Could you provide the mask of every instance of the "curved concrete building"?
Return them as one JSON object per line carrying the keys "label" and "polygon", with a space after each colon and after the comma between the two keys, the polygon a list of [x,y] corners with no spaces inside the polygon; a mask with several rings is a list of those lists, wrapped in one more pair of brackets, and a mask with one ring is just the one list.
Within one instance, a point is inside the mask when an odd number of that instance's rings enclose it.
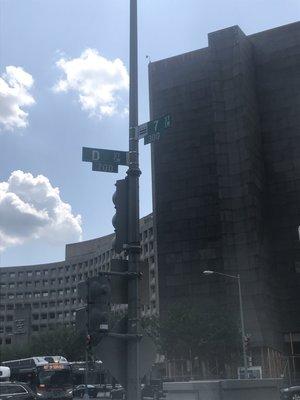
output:
{"label": "curved concrete building", "polygon": [[[111,258],[119,258],[110,247],[114,236],[112,234],[100,238],[66,245],[65,261],[43,264],[0,268],[0,345],[9,345],[23,343],[33,334],[53,329],[57,326],[69,326],[74,324],[75,312],[82,305],[77,295],[77,285],[79,281],[95,275],[100,271],[106,271],[110,269]],[[153,223],[152,214],[140,219],[140,229],[142,253],[142,260],[148,261],[148,267],[146,271],[144,280],[142,297],[143,301],[142,308],[142,313],[158,313],[157,294],[157,278],[155,258],[155,247],[153,232]]]}

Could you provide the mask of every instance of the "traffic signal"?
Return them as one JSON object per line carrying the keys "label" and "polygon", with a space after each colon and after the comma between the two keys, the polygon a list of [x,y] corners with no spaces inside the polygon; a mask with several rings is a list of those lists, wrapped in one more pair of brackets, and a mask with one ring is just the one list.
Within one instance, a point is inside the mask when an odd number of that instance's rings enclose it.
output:
{"label": "traffic signal", "polygon": [[93,336],[93,332],[98,333],[98,332],[103,333],[108,332],[109,328],[110,305],[111,291],[111,287],[110,278],[106,275],[100,275],[96,277],[89,278],[88,283],[88,290],[89,294],[88,303],[88,321],[89,331]]}
{"label": "traffic signal", "polygon": [[245,335],[244,339],[245,351],[248,351],[249,350],[250,342],[250,335]]}
{"label": "traffic signal", "polygon": [[113,202],[115,206],[116,212],[112,220],[113,225],[115,230],[115,238],[113,242],[113,248],[117,253],[121,253],[123,250],[123,245],[128,243],[128,179],[127,178],[116,181],[116,190],[113,196]]}
{"label": "traffic signal", "polygon": [[97,344],[101,338],[101,334],[108,332],[109,328],[110,307],[111,287],[110,278],[106,275],[98,275],[100,276],[90,278],[85,281],[79,282],[78,287],[78,295],[87,305],[76,311],[76,322],[75,324],[77,331],[85,331],[89,340],[89,345],[93,346]]}

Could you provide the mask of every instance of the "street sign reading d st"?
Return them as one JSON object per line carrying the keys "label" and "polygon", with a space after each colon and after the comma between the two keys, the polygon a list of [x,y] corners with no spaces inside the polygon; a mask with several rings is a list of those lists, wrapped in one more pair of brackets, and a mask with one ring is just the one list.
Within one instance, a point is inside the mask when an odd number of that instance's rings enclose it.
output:
{"label": "street sign reading d st", "polygon": [[102,149],[83,147],[82,150],[82,161],[91,162],[95,162],[112,164],[121,165],[128,165],[128,152],[115,150]]}

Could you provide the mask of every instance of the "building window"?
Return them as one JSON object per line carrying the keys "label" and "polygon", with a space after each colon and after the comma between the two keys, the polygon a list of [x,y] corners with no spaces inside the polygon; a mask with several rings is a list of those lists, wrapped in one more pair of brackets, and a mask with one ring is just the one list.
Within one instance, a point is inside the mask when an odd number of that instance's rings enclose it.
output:
{"label": "building window", "polygon": [[35,287],[36,287],[40,285],[40,281],[35,281]]}
{"label": "building window", "polygon": [[32,271],[28,271],[27,273],[27,277],[32,277]]}
{"label": "building window", "polygon": [[43,292],[42,295],[44,297],[48,297],[49,295],[49,293],[47,292]]}
{"label": "building window", "polygon": [[5,340],[5,344],[8,344],[6,345],[11,344],[11,338],[6,338]]}
{"label": "building window", "polygon": [[12,304],[8,304],[7,306],[7,310],[13,310],[14,309],[14,305]]}
{"label": "building window", "polygon": [[35,298],[39,298],[40,296],[40,292],[35,292],[34,295]]}
{"label": "building window", "polygon": [[32,298],[32,294],[33,293],[29,292],[25,294],[25,298]]}
{"label": "building window", "polygon": [[63,301],[58,301],[57,304],[58,308],[59,307],[63,306]]}
{"label": "building window", "polygon": [[57,315],[58,319],[62,319],[63,318],[63,314],[64,313],[61,312],[57,313]]}
{"label": "building window", "polygon": [[11,289],[15,287],[15,284],[13,283],[9,283],[9,288]]}
{"label": "building window", "polygon": [[26,283],[26,287],[31,287],[32,286],[32,282],[31,281],[27,281]]}
{"label": "building window", "polygon": [[55,284],[55,279],[51,279],[50,284],[53,285]]}
{"label": "building window", "polygon": [[19,288],[23,286],[23,282],[18,282],[17,285],[18,289]]}
{"label": "building window", "polygon": [[22,278],[23,276],[23,272],[18,272],[18,278]]}
{"label": "building window", "polygon": [[12,333],[12,326],[6,326],[5,328],[5,332],[8,333]]}
{"label": "building window", "polygon": [[44,275],[47,276],[48,276],[48,270],[44,270]]}
{"label": "building window", "polygon": [[68,289],[65,289],[66,294],[70,294],[70,288],[66,288]]}
{"label": "building window", "polygon": [[6,318],[7,321],[13,321],[13,316],[11,315],[7,315]]}
{"label": "building window", "polygon": [[35,325],[32,325],[32,331],[38,331],[39,330],[39,326]]}
{"label": "building window", "polygon": [[63,296],[63,290],[59,290],[58,293],[59,296]]}
{"label": "building window", "polygon": [[6,288],[6,284],[2,283],[0,285],[0,290],[2,290]]}
{"label": "building window", "polygon": [[36,271],[36,276],[41,276],[41,271],[39,270]]}
{"label": "building window", "polygon": [[70,304],[70,300],[68,299],[67,300],[66,299],[64,303],[66,304],[64,305],[69,305]]}
{"label": "building window", "polygon": [[56,302],[52,301],[49,303],[49,307],[55,307],[55,303]]}
{"label": "building window", "polygon": [[41,308],[47,308],[47,303],[43,302],[41,304]]}
{"label": "building window", "polygon": [[48,280],[43,280],[43,286],[48,286]]}
{"label": "building window", "polygon": [[19,293],[15,296],[19,299],[23,299],[24,296],[23,293]]}
{"label": "building window", "polygon": [[38,314],[34,314],[32,315],[33,319],[34,320],[38,320],[39,319],[39,315]]}
{"label": "building window", "polygon": [[0,322],[4,322],[4,316],[1,315],[0,318]]}
{"label": "building window", "polygon": [[51,319],[55,319],[55,314],[56,313],[52,312],[50,313],[49,314],[49,318]]}
{"label": "building window", "polygon": [[43,313],[41,315],[41,319],[45,320],[46,318],[47,320],[47,314]]}
{"label": "building window", "polygon": [[14,279],[15,278],[15,274],[16,273],[12,272],[10,273],[9,274],[9,278]]}
{"label": "building window", "polygon": [[153,227],[149,228],[149,236],[152,236],[153,234],[153,228],[151,228]]}
{"label": "building window", "polygon": [[8,293],[8,299],[11,299],[9,300],[14,299],[15,295],[14,297],[14,294],[10,293],[9,295]]}

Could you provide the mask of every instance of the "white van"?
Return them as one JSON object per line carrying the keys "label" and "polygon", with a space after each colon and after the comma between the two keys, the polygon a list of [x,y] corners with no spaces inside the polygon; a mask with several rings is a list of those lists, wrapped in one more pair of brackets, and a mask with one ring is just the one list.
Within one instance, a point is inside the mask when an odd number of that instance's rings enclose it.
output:
{"label": "white van", "polygon": [[10,368],[5,366],[0,366],[0,381],[8,381],[10,377],[11,373],[10,375]]}

